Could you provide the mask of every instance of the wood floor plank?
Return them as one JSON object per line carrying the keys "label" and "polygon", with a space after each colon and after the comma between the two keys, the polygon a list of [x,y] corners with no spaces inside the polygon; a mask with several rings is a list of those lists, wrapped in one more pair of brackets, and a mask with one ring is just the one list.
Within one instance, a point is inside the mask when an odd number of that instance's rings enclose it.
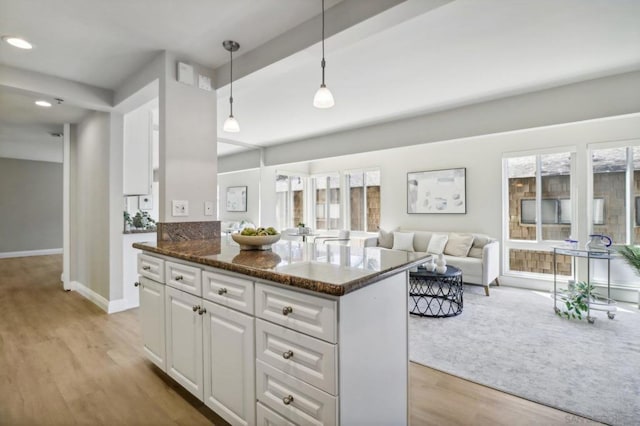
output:
{"label": "wood floor plank", "polygon": [[[77,293],[63,291],[60,280],[62,258],[58,255],[22,258],[0,259],[0,425],[168,425],[225,425],[224,421],[145,358],[142,349],[137,309],[109,315]],[[571,423],[590,424],[587,420],[469,382],[417,364],[410,364],[410,425],[557,425]]]}

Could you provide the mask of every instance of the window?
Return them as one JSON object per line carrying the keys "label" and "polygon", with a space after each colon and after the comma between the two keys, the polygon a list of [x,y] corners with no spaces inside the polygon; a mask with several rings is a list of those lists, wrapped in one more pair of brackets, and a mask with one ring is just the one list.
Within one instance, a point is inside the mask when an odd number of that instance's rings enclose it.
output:
{"label": "window", "polygon": [[592,232],[596,234],[606,234],[617,244],[640,244],[640,215],[638,210],[640,206],[638,199],[640,195],[640,146],[629,146],[612,148],[596,149],[591,150],[592,178],[592,192],[591,196],[594,209],[592,220],[593,225]]}
{"label": "window", "polygon": [[340,202],[340,174],[331,174],[327,175],[315,176],[311,178],[315,208],[314,210],[315,216],[315,229],[341,229]]}
{"label": "window", "polygon": [[290,175],[279,171],[276,175],[276,223],[277,229],[282,230],[295,227],[299,223],[304,221],[304,178],[300,176]]}
{"label": "window", "polygon": [[[505,260],[507,272],[549,274],[553,273],[550,250],[557,242],[570,238],[574,220],[572,210],[572,172],[574,159],[572,152],[562,152],[514,157],[505,159],[505,191],[507,211],[505,251],[509,258]],[[571,259],[560,259],[558,266],[558,273],[564,275],[572,275]]]}
{"label": "window", "polygon": [[380,222],[380,170],[371,170],[369,171],[353,171],[346,173],[346,183],[348,203],[347,206],[347,216],[349,219],[349,229],[353,231],[361,231],[376,232]]}

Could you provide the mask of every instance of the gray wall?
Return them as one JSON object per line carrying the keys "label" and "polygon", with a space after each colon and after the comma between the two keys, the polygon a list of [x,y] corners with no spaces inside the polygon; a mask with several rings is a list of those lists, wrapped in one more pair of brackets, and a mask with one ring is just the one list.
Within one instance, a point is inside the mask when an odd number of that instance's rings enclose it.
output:
{"label": "gray wall", "polygon": [[109,264],[109,174],[110,142],[110,114],[101,112],[92,112],[76,127],[75,138],[71,140],[71,158],[70,219],[72,232],[70,244],[71,248],[71,280],[82,284],[108,300],[110,295],[109,282],[110,275]]}
{"label": "gray wall", "polygon": [[63,198],[62,163],[2,158],[0,159],[0,253],[62,248],[62,208]]}

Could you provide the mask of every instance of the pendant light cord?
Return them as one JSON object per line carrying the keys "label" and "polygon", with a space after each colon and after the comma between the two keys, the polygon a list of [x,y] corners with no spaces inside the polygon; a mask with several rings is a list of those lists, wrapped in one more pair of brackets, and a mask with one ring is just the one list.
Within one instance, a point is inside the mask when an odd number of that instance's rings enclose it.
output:
{"label": "pendant light cord", "polygon": [[229,99],[230,103],[230,116],[233,116],[233,53],[232,49],[229,50],[230,54],[230,97]]}
{"label": "pendant light cord", "polygon": [[325,37],[325,21],[324,0],[322,0],[322,59],[321,63],[322,73],[322,82],[321,87],[325,87],[325,64],[326,66],[325,57],[324,41]]}

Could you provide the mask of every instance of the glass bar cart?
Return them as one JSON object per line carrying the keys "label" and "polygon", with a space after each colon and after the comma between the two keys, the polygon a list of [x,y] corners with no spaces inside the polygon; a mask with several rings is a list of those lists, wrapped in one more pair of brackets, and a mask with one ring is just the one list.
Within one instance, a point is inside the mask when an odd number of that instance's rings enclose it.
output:
{"label": "glass bar cart", "polygon": [[554,289],[553,293],[554,305],[554,309],[556,313],[560,313],[560,309],[556,306],[558,302],[565,302],[572,289],[565,291],[557,289],[557,255],[564,255],[572,257],[572,265],[574,273],[576,269],[576,258],[587,258],[587,282],[591,283],[591,260],[606,260],[607,264],[607,297],[595,296],[588,299],[587,306],[587,321],[592,324],[595,322],[595,318],[591,317],[591,310],[606,311],[608,319],[614,319],[617,309],[615,301],[611,299],[610,275],[610,270],[611,260],[614,256],[611,250],[583,250],[570,248],[554,247],[553,253]]}

